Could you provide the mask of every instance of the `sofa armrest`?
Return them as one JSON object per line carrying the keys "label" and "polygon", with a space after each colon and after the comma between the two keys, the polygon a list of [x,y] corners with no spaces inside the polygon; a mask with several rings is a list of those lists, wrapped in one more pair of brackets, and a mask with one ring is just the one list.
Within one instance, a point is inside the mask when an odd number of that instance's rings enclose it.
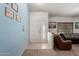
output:
{"label": "sofa armrest", "polygon": [[73,41],[69,40],[63,40],[63,42],[69,42],[69,43]]}

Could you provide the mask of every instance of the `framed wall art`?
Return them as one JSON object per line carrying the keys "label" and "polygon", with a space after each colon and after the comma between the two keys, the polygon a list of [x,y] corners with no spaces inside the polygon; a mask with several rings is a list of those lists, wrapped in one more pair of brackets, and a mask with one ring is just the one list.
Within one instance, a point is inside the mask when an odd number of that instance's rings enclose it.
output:
{"label": "framed wall art", "polygon": [[50,25],[47,27],[54,29],[52,28],[56,28],[56,22],[49,22],[48,24]]}
{"label": "framed wall art", "polygon": [[79,22],[75,22],[75,29],[79,29]]}
{"label": "framed wall art", "polygon": [[21,17],[18,15],[16,15],[16,20],[17,22],[21,22]]}
{"label": "framed wall art", "polygon": [[14,15],[13,11],[9,8],[5,7],[5,16],[10,17],[8,18],[14,19]]}
{"label": "framed wall art", "polygon": [[15,3],[11,3],[11,8],[16,12],[18,12],[18,5]]}

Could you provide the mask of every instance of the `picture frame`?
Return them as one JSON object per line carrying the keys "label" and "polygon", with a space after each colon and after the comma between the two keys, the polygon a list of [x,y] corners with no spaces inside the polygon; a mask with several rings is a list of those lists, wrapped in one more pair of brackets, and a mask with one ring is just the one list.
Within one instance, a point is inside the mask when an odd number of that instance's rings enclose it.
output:
{"label": "picture frame", "polygon": [[56,22],[49,22],[49,26],[48,27],[53,29],[56,28]]}
{"label": "picture frame", "polygon": [[17,22],[21,22],[21,17],[18,15],[16,15],[16,20]]}
{"label": "picture frame", "polygon": [[16,12],[18,12],[18,5],[15,3],[11,3],[11,8]]}
{"label": "picture frame", "polygon": [[8,18],[14,19],[14,15],[13,11],[9,8],[5,7],[5,16],[10,17]]}
{"label": "picture frame", "polygon": [[79,29],[79,22],[75,22],[75,29]]}

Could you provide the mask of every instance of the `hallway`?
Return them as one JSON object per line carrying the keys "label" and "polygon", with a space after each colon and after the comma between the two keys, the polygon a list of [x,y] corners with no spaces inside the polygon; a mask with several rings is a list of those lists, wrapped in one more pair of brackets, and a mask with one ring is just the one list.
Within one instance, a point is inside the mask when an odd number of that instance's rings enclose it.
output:
{"label": "hallway", "polygon": [[[79,7],[78,9],[79,4],[73,4],[75,3],[71,4],[70,3],[68,4],[64,4],[66,3],[62,4],[56,3],[57,4],[49,3],[51,4],[45,3],[44,3],[41,5],[34,3],[3,3],[1,4],[0,5],[0,19],[1,17],[0,22],[1,22],[0,25],[0,56],[21,56],[22,54],[26,56],[28,55],[29,56],[39,55],[44,56],[42,55],[49,56],[47,55],[51,56],[56,55],[56,56],[63,55],[75,55],[75,56],[79,55],[79,43],[76,45],[72,44],[72,42],[71,42],[72,50],[68,51],[64,51],[56,50],[53,49],[53,45],[55,45],[54,42],[55,44],[54,40],[54,36],[55,34],[58,35],[61,33],[68,34],[66,33],[70,34],[65,37],[70,38],[70,40],[74,42],[79,42]],[[65,45],[61,46],[61,44],[56,44],[59,45],[62,47]],[[36,42],[34,43],[28,43],[30,42]],[[70,45],[66,45],[64,46],[68,46]],[[64,8],[59,8],[62,7]],[[72,13],[71,11],[72,8]],[[75,10],[77,9],[78,11]],[[39,42],[41,43],[36,43]],[[73,40],[74,38],[74,41]]]}

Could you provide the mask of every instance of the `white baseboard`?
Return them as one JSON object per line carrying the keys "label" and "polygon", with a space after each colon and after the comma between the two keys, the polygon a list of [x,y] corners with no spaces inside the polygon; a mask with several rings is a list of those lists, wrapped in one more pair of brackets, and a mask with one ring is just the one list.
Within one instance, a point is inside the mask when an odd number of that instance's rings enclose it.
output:
{"label": "white baseboard", "polygon": [[[22,52],[18,55],[21,56],[22,56],[24,52],[28,47],[28,46],[27,44],[27,48],[25,44],[25,48],[23,48]],[[28,44],[29,44],[29,43],[28,42]]]}

